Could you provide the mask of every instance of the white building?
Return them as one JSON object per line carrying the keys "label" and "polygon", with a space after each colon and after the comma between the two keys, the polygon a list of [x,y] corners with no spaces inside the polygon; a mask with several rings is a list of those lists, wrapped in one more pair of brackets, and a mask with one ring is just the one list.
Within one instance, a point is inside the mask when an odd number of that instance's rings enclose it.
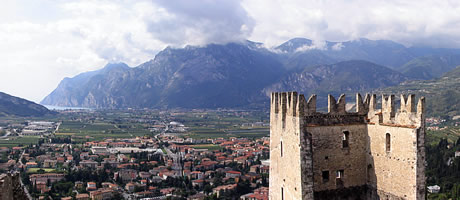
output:
{"label": "white building", "polygon": [[428,192],[431,193],[439,193],[440,189],[440,186],[436,185],[432,186],[428,186]]}

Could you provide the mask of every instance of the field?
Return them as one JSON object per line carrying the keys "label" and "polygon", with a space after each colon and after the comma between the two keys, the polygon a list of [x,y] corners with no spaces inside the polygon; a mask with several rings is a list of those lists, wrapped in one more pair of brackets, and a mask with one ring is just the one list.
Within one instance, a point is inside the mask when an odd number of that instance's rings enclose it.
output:
{"label": "field", "polygon": [[190,127],[189,132],[186,136],[196,139],[218,138],[241,137],[257,138],[267,136],[269,135],[269,127],[243,127],[242,124],[258,122],[268,123],[269,118],[266,112],[236,112],[232,113],[228,112],[223,112],[209,111],[202,113],[186,113],[175,117],[186,126]]}
{"label": "field", "polygon": [[54,134],[59,137],[64,137],[71,136],[74,141],[86,141],[101,140],[105,138],[125,138],[129,137],[142,136],[151,134],[148,129],[144,128],[141,124],[124,124],[122,123],[118,124],[114,124],[106,122],[96,122],[92,123],[88,122],[70,121],[64,121],[61,125],[59,130]]}
{"label": "field", "polygon": [[57,172],[57,170],[52,168],[29,168],[27,171],[27,173],[33,173],[31,174],[36,173],[38,173],[38,170],[42,169],[43,170],[45,171],[43,172],[49,173],[53,172]]}
{"label": "field", "polygon": [[40,138],[41,137],[35,136],[27,136],[25,137],[8,137],[8,140],[2,139],[0,141],[0,147],[10,147],[27,145],[32,144],[36,144]]}

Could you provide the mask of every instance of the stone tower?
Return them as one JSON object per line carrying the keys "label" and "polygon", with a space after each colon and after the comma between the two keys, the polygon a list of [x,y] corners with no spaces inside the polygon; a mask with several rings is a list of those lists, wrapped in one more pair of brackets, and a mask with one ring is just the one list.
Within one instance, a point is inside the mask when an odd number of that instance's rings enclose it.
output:
{"label": "stone tower", "polygon": [[356,112],[347,112],[345,106],[345,95],[341,95],[337,101],[333,96],[328,95],[328,113],[321,113],[316,111],[316,95],[311,96],[307,101],[303,95],[299,95],[295,92],[271,93],[270,134],[270,186],[269,195],[271,200],[288,200],[301,199],[306,200],[321,199],[415,199],[425,199],[425,151],[424,147],[425,135],[424,97],[420,98],[416,107],[414,95],[401,96],[400,110],[395,109],[394,95],[382,96],[380,109],[377,109],[377,100],[376,95],[366,95],[364,101],[360,94],[356,94]]}

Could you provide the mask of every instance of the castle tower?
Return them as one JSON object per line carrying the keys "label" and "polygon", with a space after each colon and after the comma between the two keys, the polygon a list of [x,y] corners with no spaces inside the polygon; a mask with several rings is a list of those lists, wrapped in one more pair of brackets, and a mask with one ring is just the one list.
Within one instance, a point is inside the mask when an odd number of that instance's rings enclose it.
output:
{"label": "castle tower", "polygon": [[395,95],[383,96],[381,109],[377,109],[377,102],[376,95],[366,95],[364,101],[360,94],[356,94],[356,112],[346,112],[345,107],[345,95],[341,95],[337,100],[332,96],[328,95],[328,113],[322,113],[316,112],[316,95],[311,96],[307,102],[303,95],[299,95],[295,92],[271,93],[270,160],[270,199],[275,200],[302,199],[306,200],[321,199],[425,199],[425,189],[424,162],[425,155],[424,142],[424,97],[420,98],[416,109],[414,95],[401,96],[401,108],[397,111],[394,104]]}
{"label": "castle tower", "polygon": [[313,182],[311,144],[311,135],[306,134],[303,118],[306,113],[314,112],[316,104],[314,96],[307,103],[303,95],[298,96],[296,92],[287,92],[285,93],[272,93],[271,98],[270,127],[270,155],[273,156],[270,160],[270,174],[277,174],[277,176],[270,176],[270,199],[313,199]]}

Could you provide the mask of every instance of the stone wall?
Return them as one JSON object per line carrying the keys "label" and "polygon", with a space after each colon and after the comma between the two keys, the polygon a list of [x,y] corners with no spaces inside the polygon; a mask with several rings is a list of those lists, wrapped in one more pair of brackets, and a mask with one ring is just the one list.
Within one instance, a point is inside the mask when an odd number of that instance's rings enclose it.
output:
{"label": "stone wall", "polygon": [[[367,133],[365,124],[359,125],[328,126],[308,127],[307,131],[312,134],[313,142],[313,159],[314,163],[313,167],[314,175],[314,191],[330,190],[356,186],[361,186],[366,184],[366,180],[367,178],[365,173],[366,169],[366,141]],[[343,131],[348,131],[349,135],[348,143],[348,147],[343,147]],[[323,180],[322,173],[327,171],[329,175],[328,180]],[[337,178],[336,176],[338,170],[343,170],[343,177]]]}
{"label": "stone wall", "polygon": [[[416,130],[409,128],[394,127],[377,125],[369,125],[369,145],[370,147],[368,157],[368,181],[370,185],[378,190],[385,191],[391,194],[409,199],[415,199],[416,184],[417,156]],[[386,151],[386,134],[390,133],[390,151]]]}

